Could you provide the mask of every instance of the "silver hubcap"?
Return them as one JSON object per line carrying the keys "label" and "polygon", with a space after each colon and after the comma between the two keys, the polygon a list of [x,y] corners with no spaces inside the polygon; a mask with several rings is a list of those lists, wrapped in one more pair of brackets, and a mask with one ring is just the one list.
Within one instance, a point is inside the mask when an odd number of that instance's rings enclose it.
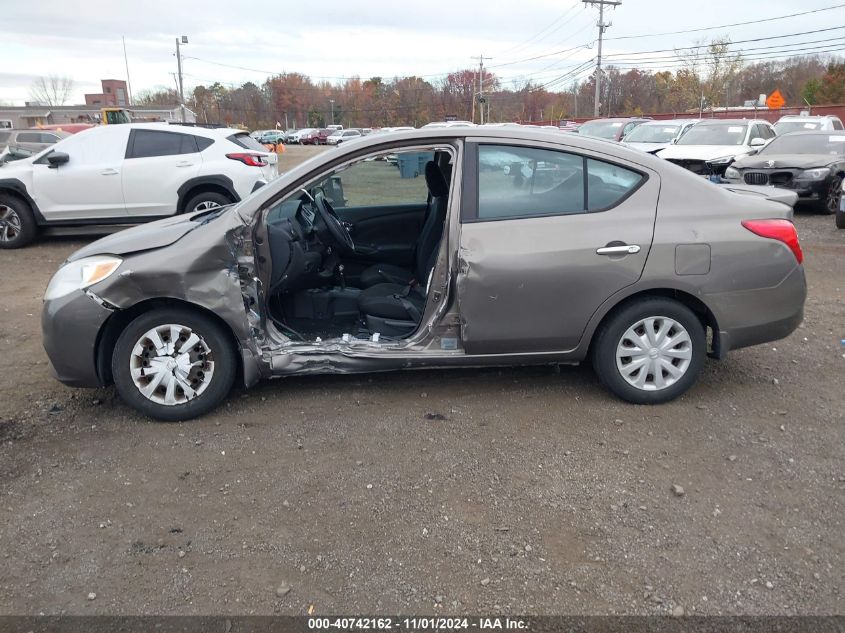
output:
{"label": "silver hubcap", "polygon": [[211,210],[220,206],[218,203],[211,201],[204,201],[199,203],[194,207],[193,211],[196,212]]}
{"label": "silver hubcap", "polygon": [[21,221],[20,217],[16,211],[10,207],[5,205],[0,205],[0,241],[12,241],[21,233]]}
{"label": "silver hubcap", "polygon": [[657,316],[642,319],[629,328],[620,339],[616,352],[616,362],[618,370],[625,381],[638,389],[649,391],[657,391],[669,387],[682,378],[688,369],[692,358],[692,342],[688,332],[681,324],[667,317]]}
{"label": "silver hubcap", "polygon": [[211,382],[214,372],[214,361],[212,353],[204,339],[185,326],[176,324],[164,324],[151,329],[141,336],[134,346],[130,360],[130,371],[134,384],[145,397],[154,402],[170,406],[184,403],[202,394]]}

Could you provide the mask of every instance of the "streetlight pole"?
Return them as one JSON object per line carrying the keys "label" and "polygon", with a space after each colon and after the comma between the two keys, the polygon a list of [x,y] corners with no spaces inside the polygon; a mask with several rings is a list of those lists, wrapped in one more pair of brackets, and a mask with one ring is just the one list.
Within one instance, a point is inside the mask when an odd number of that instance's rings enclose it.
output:
{"label": "streetlight pole", "polygon": [[180,38],[176,38],[176,52],[177,60],[178,78],[179,98],[180,102],[181,122],[186,123],[185,106],[183,84],[182,63],[180,44],[188,44],[188,37],[184,35]]}
{"label": "streetlight pole", "polygon": [[334,125],[335,124],[334,115],[334,104],[335,100],[333,99],[329,99],[330,105],[330,110],[331,114],[330,116],[331,120],[331,124]]}

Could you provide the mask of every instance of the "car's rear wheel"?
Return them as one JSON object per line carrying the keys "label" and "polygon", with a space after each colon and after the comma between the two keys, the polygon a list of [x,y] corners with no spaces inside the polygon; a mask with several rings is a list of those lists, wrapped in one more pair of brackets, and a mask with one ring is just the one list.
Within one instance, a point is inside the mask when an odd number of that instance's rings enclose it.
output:
{"label": "car's rear wheel", "polygon": [[112,358],[112,371],[116,388],[123,399],[134,408],[148,416],[163,421],[182,421],[203,415],[218,405],[231,389],[237,371],[237,357],[231,337],[222,326],[206,315],[184,308],[161,308],[140,315],[127,326],[118,338]]}
{"label": "car's rear wheel", "polygon": [[656,404],[671,400],[686,392],[695,381],[703,365],[706,352],[706,339],[704,327],[696,315],[688,308],[677,301],[655,297],[630,303],[611,316],[601,327],[595,338],[593,348],[593,365],[600,379],[613,393],[624,400],[637,404]]}
{"label": "car's rear wheel", "polygon": [[232,202],[227,196],[218,192],[210,191],[206,192],[202,192],[190,198],[185,206],[186,213],[192,213],[210,210],[217,207],[231,204]]}
{"label": "car's rear wheel", "polygon": [[37,231],[37,226],[31,209],[27,203],[17,196],[6,194],[0,194],[0,248],[7,249],[13,249],[22,247],[28,244],[35,238]]}
{"label": "car's rear wheel", "polygon": [[828,215],[837,214],[840,210],[840,205],[842,197],[842,192],[843,178],[840,176],[834,176],[831,180],[825,200],[818,206],[821,212]]}

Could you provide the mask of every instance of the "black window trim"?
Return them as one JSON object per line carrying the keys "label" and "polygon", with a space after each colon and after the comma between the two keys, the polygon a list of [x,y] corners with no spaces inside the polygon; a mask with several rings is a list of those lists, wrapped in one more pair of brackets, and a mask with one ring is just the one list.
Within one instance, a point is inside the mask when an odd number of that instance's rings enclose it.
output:
{"label": "black window trim", "polygon": [[[585,149],[573,147],[529,144],[517,139],[503,139],[486,139],[482,142],[466,140],[463,170],[462,197],[460,219],[462,224],[557,217],[580,216],[608,211],[619,206],[636,193],[650,179],[650,174],[643,170],[621,162],[604,154],[585,153]],[[567,212],[543,214],[530,214],[485,218],[478,217],[479,187],[478,169],[479,163],[479,149],[481,145],[507,146],[519,148],[538,149],[563,153],[574,154],[581,157],[583,161],[584,193],[584,212]],[[589,196],[587,159],[591,159],[634,172],[642,176],[638,184],[611,205],[593,210],[589,210]]]}

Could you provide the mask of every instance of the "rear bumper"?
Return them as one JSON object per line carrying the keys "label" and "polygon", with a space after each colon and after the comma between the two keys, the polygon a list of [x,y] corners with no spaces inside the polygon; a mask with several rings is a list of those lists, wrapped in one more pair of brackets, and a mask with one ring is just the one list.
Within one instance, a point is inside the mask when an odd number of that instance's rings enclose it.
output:
{"label": "rear bumper", "polygon": [[706,301],[713,311],[719,324],[719,337],[720,357],[729,350],[760,344],[785,338],[799,326],[803,319],[803,310],[807,292],[806,281],[803,266],[798,266],[779,284],[775,287],[744,292],[730,293],[721,293],[707,296]]}

